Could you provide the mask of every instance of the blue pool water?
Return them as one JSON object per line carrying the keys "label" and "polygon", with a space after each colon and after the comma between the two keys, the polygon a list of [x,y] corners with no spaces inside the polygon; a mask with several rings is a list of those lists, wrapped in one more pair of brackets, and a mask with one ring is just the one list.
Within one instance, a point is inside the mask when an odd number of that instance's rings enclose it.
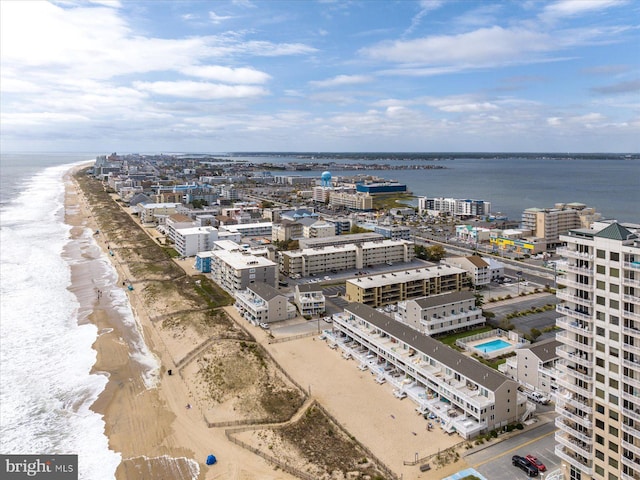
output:
{"label": "blue pool water", "polygon": [[479,350],[485,353],[489,353],[498,350],[511,346],[511,344],[505,341],[500,339],[496,339],[482,344],[476,345],[474,348]]}

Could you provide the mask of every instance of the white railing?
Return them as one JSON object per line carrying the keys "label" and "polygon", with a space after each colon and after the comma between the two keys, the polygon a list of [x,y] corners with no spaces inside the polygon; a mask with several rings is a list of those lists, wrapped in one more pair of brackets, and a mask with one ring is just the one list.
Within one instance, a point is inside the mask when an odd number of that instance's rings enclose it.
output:
{"label": "white railing", "polygon": [[560,458],[568,463],[572,465],[579,470],[587,475],[591,475],[592,471],[592,467],[584,464],[574,455],[567,453],[561,445],[555,445],[555,454]]}

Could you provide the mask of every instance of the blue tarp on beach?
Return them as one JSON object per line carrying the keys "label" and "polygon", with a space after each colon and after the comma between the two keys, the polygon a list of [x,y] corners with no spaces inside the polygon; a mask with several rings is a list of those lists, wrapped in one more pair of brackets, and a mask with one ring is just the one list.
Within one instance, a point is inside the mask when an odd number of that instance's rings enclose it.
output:
{"label": "blue tarp on beach", "polygon": [[453,475],[445,478],[442,480],[459,480],[467,476],[473,475],[480,479],[481,480],[487,480],[486,478],[474,469],[472,468],[468,468]]}
{"label": "blue tarp on beach", "polygon": [[216,457],[214,455],[210,454],[211,455],[208,455],[206,462],[207,465],[212,465],[216,463],[217,461]]}

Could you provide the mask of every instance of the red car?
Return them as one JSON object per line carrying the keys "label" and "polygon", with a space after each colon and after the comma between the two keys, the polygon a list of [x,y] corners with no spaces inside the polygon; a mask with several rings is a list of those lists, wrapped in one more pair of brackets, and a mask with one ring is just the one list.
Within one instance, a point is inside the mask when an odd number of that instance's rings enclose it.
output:
{"label": "red car", "polygon": [[546,471],[546,466],[534,456],[532,455],[528,455],[524,457],[526,458],[526,460],[533,466],[542,472]]}

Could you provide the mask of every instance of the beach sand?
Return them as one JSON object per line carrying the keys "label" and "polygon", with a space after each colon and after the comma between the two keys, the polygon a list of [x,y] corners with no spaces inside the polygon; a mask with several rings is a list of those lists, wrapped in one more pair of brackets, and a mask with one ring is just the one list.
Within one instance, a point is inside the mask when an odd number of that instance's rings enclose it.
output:
{"label": "beach sand", "polygon": [[[144,286],[136,281],[135,291],[125,291],[147,345],[157,358],[160,365],[154,388],[149,388],[142,379],[143,368],[131,358],[135,337],[130,326],[123,323],[122,316],[109,301],[110,289],[127,289],[121,284],[134,278],[126,262],[109,255],[107,245],[114,246],[114,241],[103,237],[102,233],[86,241],[83,250],[73,253],[86,259],[107,258],[116,268],[119,278],[96,298],[95,275],[90,262],[73,267],[71,288],[88,314],[87,320],[97,325],[100,334],[94,345],[98,357],[93,372],[106,372],[109,376],[107,387],[92,408],[104,416],[110,448],[123,456],[116,474],[117,479],[194,478],[194,461],[199,464],[199,479],[263,480],[288,480],[294,477],[271,466],[262,458],[230,442],[225,436],[224,428],[208,428],[204,415],[213,405],[201,403],[196,394],[197,388],[193,376],[177,374],[176,361],[184,357],[190,346],[206,343],[207,332],[189,332],[180,338],[159,326],[161,322],[154,321],[152,307],[141,293]],[[229,316],[249,331],[270,353],[281,366],[341,423],[344,428],[368,448],[402,479],[439,479],[466,467],[463,460],[436,471],[420,473],[418,466],[405,466],[402,462],[435,453],[461,441],[461,437],[447,435],[438,429],[427,431],[426,422],[414,409],[415,405],[407,399],[401,401],[392,396],[390,385],[376,385],[370,373],[358,370],[353,360],[347,361],[321,341],[308,338],[269,345],[266,333],[245,323],[232,307],[224,307]],[[98,229],[88,203],[71,177],[67,175],[66,222],[73,226],[71,236],[78,240],[89,231],[93,232]],[[191,268],[192,260],[176,261],[189,274],[197,273]],[[217,456],[218,464],[205,466],[205,459],[210,452]],[[226,418],[233,421],[233,412],[225,411]],[[100,249],[93,247],[93,240],[97,241]],[[167,369],[173,369],[174,375],[168,375]]]}

